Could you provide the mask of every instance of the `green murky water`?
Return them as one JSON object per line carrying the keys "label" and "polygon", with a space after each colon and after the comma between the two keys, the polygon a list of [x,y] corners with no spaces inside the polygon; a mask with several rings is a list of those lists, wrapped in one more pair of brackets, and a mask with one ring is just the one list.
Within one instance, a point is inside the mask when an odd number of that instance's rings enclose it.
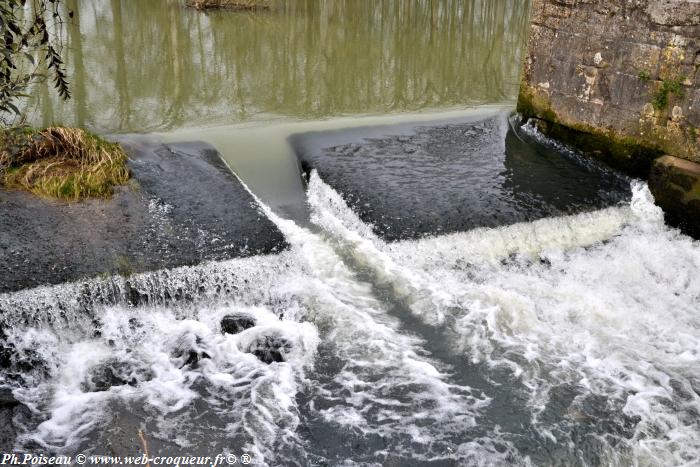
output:
{"label": "green murky water", "polygon": [[529,0],[381,0],[274,0],[270,11],[202,13],[184,8],[182,0],[68,0],[65,7],[75,11],[74,20],[63,29],[66,56],[74,94],[73,100],[62,102],[45,83],[30,91],[29,112],[31,123],[46,125],[53,123],[86,126],[101,132],[143,132],[271,119],[276,115],[304,119],[320,119],[341,115],[390,113],[509,101],[516,97],[520,58],[527,32]]}

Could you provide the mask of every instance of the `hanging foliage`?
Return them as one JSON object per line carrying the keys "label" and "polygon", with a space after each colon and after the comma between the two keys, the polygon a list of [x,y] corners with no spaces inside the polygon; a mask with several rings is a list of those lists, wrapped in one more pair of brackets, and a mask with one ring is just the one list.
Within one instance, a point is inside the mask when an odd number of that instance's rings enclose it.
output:
{"label": "hanging foliage", "polygon": [[[60,12],[60,0],[0,0],[0,117],[3,113],[19,115],[20,111],[17,105],[17,99],[22,96],[29,84],[37,80],[51,79],[58,94],[64,99],[70,98],[70,90],[63,61],[61,57],[60,37],[59,32],[63,24]],[[67,14],[72,18],[72,11]]]}

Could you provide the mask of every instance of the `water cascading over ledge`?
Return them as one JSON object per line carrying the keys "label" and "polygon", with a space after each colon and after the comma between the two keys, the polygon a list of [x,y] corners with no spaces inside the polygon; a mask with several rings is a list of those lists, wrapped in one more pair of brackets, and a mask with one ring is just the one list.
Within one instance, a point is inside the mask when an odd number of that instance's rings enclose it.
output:
{"label": "water cascading over ledge", "polygon": [[[517,109],[525,118],[537,118],[539,128],[549,135],[575,146],[613,166],[650,181],[650,185],[659,205],[664,208],[668,221],[697,237],[700,233],[700,106],[700,3],[688,0],[669,2],[664,0],[567,2],[548,0],[534,0],[532,6],[530,32]],[[691,162],[678,162],[672,158],[679,158]],[[658,159],[662,155],[674,156]]]}
{"label": "water cascading over ledge", "polygon": [[[118,275],[88,279],[69,283],[33,288],[10,293],[0,294],[0,314],[3,318],[3,325],[51,323],[63,320],[88,319],[93,316],[96,309],[106,306],[119,305],[127,307],[164,305],[169,306],[185,306],[218,299],[233,299],[253,303],[269,303],[271,287],[280,276],[298,272],[287,257],[288,252],[276,255],[258,256],[217,262],[213,261],[194,266],[186,266],[123,276]],[[270,286],[266,289],[260,287],[261,282]]]}

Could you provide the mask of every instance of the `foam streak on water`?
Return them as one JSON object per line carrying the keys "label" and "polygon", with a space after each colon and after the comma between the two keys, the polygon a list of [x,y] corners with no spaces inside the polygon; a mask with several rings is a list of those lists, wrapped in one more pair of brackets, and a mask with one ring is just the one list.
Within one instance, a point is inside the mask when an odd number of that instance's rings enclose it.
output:
{"label": "foam streak on water", "polygon": [[[312,290],[312,318],[322,331],[326,365],[319,363],[316,372],[308,375],[306,421],[312,434],[315,428],[324,433],[334,433],[328,440],[320,433],[309,440],[308,448],[312,451],[314,461],[337,463],[351,458],[360,463],[396,459],[423,461],[458,460],[487,465],[519,461],[512,446],[500,439],[469,436],[475,425],[475,418],[489,403],[489,397],[466,386],[449,383],[451,368],[429,357],[420,338],[400,332],[400,322],[386,313],[386,307],[373,296],[371,285],[359,280],[325,238],[278,216],[268,209],[266,213],[281,230],[312,273],[314,280],[306,285]],[[346,446],[357,445],[344,453],[339,447],[339,439]]]}
{"label": "foam streak on water", "polygon": [[491,369],[493,383],[498,386],[504,370],[522,382],[529,406],[531,425],[544,444],[549,439],[567,462],[654,465],[692,465],[700,460],[700,314],[700,244],[664,226],[661,211],[655,206],[646,185],[635,181],[631,204],[579,215],[385,245],[349,210],[339,195],[312,173],[309,190],[313,221],[325,231],[331,243],[351,257],[350,261],[393,290],[415,315],[432,326],[449,328],[455,353],[466,355],[473,364],[483,364]]}

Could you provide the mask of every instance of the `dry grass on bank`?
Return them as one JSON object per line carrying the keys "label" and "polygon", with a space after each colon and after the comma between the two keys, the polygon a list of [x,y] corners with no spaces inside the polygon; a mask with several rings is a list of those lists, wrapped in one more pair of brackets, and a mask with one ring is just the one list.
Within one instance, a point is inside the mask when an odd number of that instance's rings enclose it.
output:
{"label": "dry grass on bank", "polygon": [[109,197],[113,192],[113,187],[128,181],[130,175],[126,166],[127,156],[120,145],[108,142],[98,136],[77,128],[51,127],[43,130],[23,129],[0,130],[0,182],[6,187],[12,189],[23,189],[38,195],[69,200],[76,200],[91,197]]}
{"label": "dry grass on bank", "polygon": [[185,4],[188,6],[199,10],[216,9],[243,10],[269,9],[270,7],[269,1],[265,0],[190,0]]}

